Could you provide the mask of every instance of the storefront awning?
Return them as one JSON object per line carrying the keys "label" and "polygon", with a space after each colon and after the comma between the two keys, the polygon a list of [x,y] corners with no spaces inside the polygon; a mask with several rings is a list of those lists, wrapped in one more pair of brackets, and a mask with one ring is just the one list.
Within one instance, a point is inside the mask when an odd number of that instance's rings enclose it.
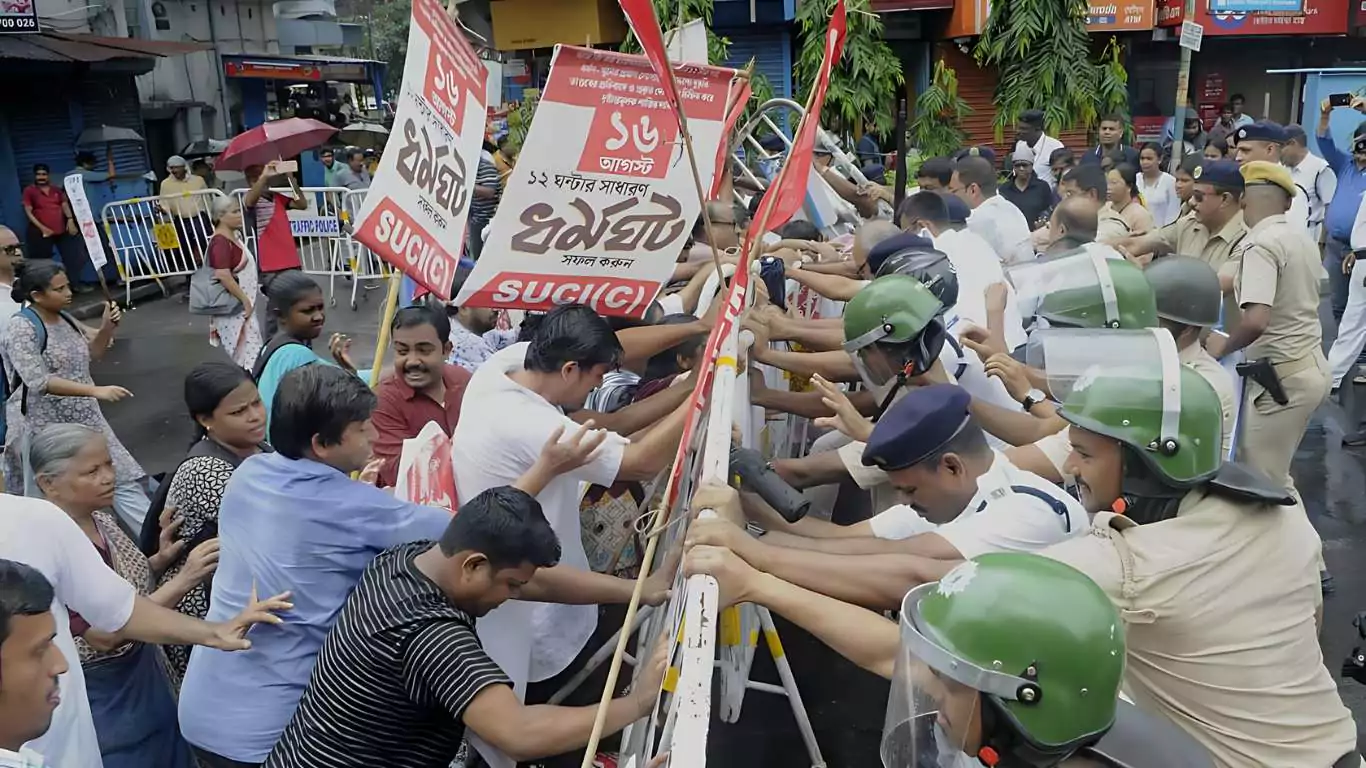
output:
{"label": "storefront awning", "polygon": [[366,59],[315,55],[278,56],[261,55],[226,55],[222,57],[225,75],[230,78],[269,79],[296,82],[321,82],[325,81],[370,83],[372,71],[377,69],[382,73],[385,62]]}
{"label": "storefront awning", "polygon": [[61,33],[48,31],[37,34],[0,36],[0,59],[16,59],[36,61],[73,63],[94,63],[122,59],[145,59],[182,55],[195,52],[211,50],[212,46],[196,43],[188,43]]}

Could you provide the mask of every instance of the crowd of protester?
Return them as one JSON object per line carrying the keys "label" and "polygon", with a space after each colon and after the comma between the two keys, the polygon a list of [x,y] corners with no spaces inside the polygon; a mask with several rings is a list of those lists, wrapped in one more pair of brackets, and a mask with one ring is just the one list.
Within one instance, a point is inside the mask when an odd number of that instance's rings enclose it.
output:
{"label": "crowd of protester", "polygon": [[[893,685],[889,712],[932,700],[939,718],[884,734],[887,765],[1131,765],[1323,768],[1361,764],[1354,723],[1324,664],[1317,637],[1324,560],[1288,468],[1311,414],[1330,389],[1317,315],[1321,257],[1305,222],[1287,218],[1301,192],[1277,154],[1298,134],[1262,120],[1229,132],[1236,160],[1190,156],[1172,177],[1161,170],[1161,147],[1123,145],[1123,121],[1102,119],[1099,145],[1078,155],[1044,133],[1041,113],[1025,113],[1004,183],[988,146],[924,161],[904,198],[848,183],[831,187],[866,214],[846,234],[794,220],[756,242],[769,272],[744,315],[751,402],[771,416],[811,419],[813,440],[769,467],[813,502],[809,516],[789,522],[756,495],[702,484],[688,506],[721,513],[690,525],[684,546],[642,575],[637,519],[676,454],[724,281],[742,263],[751,206],[713,199],[680,253],[669,287],[641,319],[606,318],[577,303],[524,317],[424,299],[393,313],[380,383],[372,391],[343,334],[329,335],[322,289],[300,269],[239,247],[244,211],[231,201],[214,207],[209,264],[243,309],[211,323],[220,353],[189,371],[182,390],[195,438],[161,482],[151,481],[99,410],[132,394],[90,377],[122,320],[112,305],[94,328],[70,317],[71,284],[60,266],[3,249],[0,278],[13,281],[0,352],[13,381],[6,412],[4,515],[0,515],[0,765],[121,768],[578,765],[606,683],[606,668],[588,673],[590,658],[619,629],[638,582],[644,605],[669,601],[677,569],[716,577],[724,601],[761,603]],[[455,501],[449,509],[407,502],[400,493],[405,446],[433,422],[447,438]],[[612,736],[654,709],[669,659],[660,647],[611,693],[601,733]],[[279,224],[290,201],[267,190],[271,168],[257,168],[245,205],[263,231]],[[1224,363],[1242,352],[1274,373],[1240,398]],[[828,491],[846,482],[866,491],[869,515],[843,520]],[[806,291],[827,309],[813,317],[783,303]],[[256,329],[255,304],[264,288],[266,329]]]}

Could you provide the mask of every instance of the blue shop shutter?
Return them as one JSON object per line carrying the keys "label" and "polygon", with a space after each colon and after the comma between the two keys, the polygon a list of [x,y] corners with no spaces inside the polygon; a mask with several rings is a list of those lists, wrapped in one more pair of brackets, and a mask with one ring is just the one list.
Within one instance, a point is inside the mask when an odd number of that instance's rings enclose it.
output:
{"label": "blue shop shutter", "polygon": [[754,34],[729,30],[718,32],[730,40],[730,44],[726,66],[743,69],[752,57],[755,61],[756,71],[763,74],[772,86],[775,97],[792,97],[792,36],[788,29]]}
{"label": "blue shop shutter", "polygon": [[[84,127],[89,130],[102,124],[134,130],[145,137],[146,132],[142,121],[140,103],[134,77],[130,75],[88,77],[81,81],[81,105]],[[150,168],[145,143],[119,142],[112,145],[116,174],[119,178],[145,174]],[[96,155],[98,169],[105,170],[106,147],[102,146],[82,147]],[[68,160],[68,167],[75,164]]]}
{"label": "blue shop shutter", "polygon": [[23,108],[14,110],[7,115],[8,131],[16,168],[21,188],[31,184],[33,166],[40,163],[48,165],[54,178],[59,180],[62,174],[74,165],[73,143],[74,139],[71,128],[71,117],[66,99],[59,93],[39,97],[38,93],[33,93],[23,102]]}

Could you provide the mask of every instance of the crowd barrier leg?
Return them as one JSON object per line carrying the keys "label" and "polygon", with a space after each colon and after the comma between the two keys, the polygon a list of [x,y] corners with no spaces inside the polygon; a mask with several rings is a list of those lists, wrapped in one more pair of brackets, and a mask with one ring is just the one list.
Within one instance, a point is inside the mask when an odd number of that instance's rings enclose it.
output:
{"label": "crowd barrier leg", "polygon": [[[609,660],[612,656],[622,630],[619,629],[590,657],[582,670],[576,674],[549,698],[547,703],[553,705],[561,702],[588,679],[596,669]],[[652,606],[643,606],[638,611],[630,627],[629,633],[634,633],[650,616],[654,609]],[[635,660],[628,655],[624,658],[626,663],[635,666]]]}

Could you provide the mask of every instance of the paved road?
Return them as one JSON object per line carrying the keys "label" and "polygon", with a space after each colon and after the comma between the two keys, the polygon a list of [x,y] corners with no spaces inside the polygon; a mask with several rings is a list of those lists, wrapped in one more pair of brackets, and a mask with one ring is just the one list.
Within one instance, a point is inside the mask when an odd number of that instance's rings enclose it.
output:
{"label": "paved road", "polygon": [[[184,375],[197,363],[219,353],[207,345],[207,320],[187,315],[184,303],[175,298],[147,303],[129,311],[117,345],[93,370],[97,383],[125,385],[136,397],[105,409],[113,427],[149,473],[169,471],[183,454],[192,432],[180,393]],[[1330,404],[1321,409],[1298,454],[1294,473],[1310,514],[1325,540],[1325,555],[1338,591],[1327,600],[1323,644],[1326,663],[1335,674],[1357,638],[1350,622],[1357,611],[1366,609],[1366,472],[1366,451],[1343,450],[1339,438],[1355,422],[1340,405]],[[886,684],[857,669],[789,627],[782,634],[828,763],[832,766],[878,766],[876,747],[886,698]],[[782,768],[810,764],[785,703],[769,694],[750,692],[740,725],[713,730],[711,765],[777,766]],[[355,337],[356,363],[365,368],[372,358],[383,294],[372,290],[357,312],[348,309],[345,295],[328,315],[327,332],[345,332]],[[1359,729],[1366,724],[1366,687],[1350,681],[1340,683],[1344,698],[1356,715]],[[756,678],[777,683],[770,661],[756,661]],[[1359,408],[1348,399],[1348,410],[1366,410],[1366,388],[1362,389]]]}

